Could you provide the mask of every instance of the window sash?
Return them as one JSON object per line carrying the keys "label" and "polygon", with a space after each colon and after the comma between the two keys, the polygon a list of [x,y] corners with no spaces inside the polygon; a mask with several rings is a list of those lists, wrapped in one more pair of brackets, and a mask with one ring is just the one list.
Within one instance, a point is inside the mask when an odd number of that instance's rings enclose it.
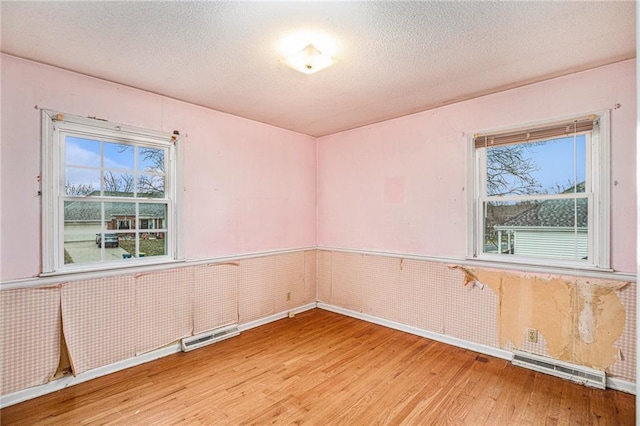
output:
{"label": "window sash", "polygon": [[[128,199],[130,204],[135,204],[135,211],[132,215],[136,223],[131,222],[131,229],[107,229],[105,225],[108,221],[105,212],[105,204],[112,202],[101,198],[92,200],[72,198],[72,202],[100,203],[100,222],[95,236],[99,235],[104,239],[106,234],[127,235],[134,234],[135,250],[131,257],[126,260],[110,260],[106,258],[104,245],[97,246],[100,251],[100,260],[68,264],[64,263],[65,237],[66,229],[64,225],[64,202],[60,203],[60,216],[62,220],[59,230],[61,236],[58,240],[58,245],[56,253],[56,258],[59,263],[59,270],[65,270],[69,271],[93,269],[102,267],[124,265],[128,266],[135,263],[144,263],[173,260],[174,240],[173,232],[170,228],[171,202],[157,202],[149,203],[144,200],[132,201]],[[163,227],[157,228],[142,228],[139,224],[141,218],[139,204],[149,204],[164,205],[167,209]],[[143,234],[153,234],[160,233],[164,234],[163,241],[165,245],[165,254],[150,257],[136,256],[142,252],[140,245]]]}
{"label": "window sash", "polygon": [[[159,198],[171,198],[171,194],[166,192],[171,189],[171,175],[170,160],[173,144],[165,141],[159,141],[152,145],[147,138],[140,142],[132,137],[126,139],[99,129],[93,132],[83,131],[73,128],[59,130],[57,135],[60,152],[60,176],[65,176],[60,181],[59,194],[66,196],[65,185],[68,178],[67,173],[68,169],[73,169],[93,171],[99,174],[99,188],[94,188],[104,197],[106,192],[110,192],[105,188],[105,178],[108,173],[117,176],[121,174],[129,175],[133,179],[131,193],[127,198],[156,198],[139,195],[140,186],[142,181],[145,177],[158,177],[163,179],[164,189],[164,196]],[[100,165],[66,164],[67,137],[71,137],[92,140],[100,144]],[[132,169],[111,167],[105,164],[104,144],[113,144],[126,145],[134,148]],[[142,169],[142,161],[140,152],[145,149],[150,149],[162,151],[164,172],[162,173]]]}
{"label": "window sash", "polygon": [[[487,195],[487,187],[486,183],[487,179],[487,147],[483,147],[474,149],[474,159],[475,157],[474,167],[476,171],[475,175],[476,193],[476,197],[489,197],[504,200],[518,199],[528,197],[538,198],[553,197],[566,194],[543,194],[521,195]],[[583,193],[594,193],[594,184],[597,180],[597,176],[594,177],[594,168],[599,165],[594,163],[594,156],[597,152],[593,153],[594,146],[597,146],[598,139],[594,137],[594,132],[586,133],[585,148],[585,188]]]}
{"label": "window sash", "polygon": [[[588,255],[587,260],[573,260],[568,262],[576,262],[580,264],[590,264],[594,262],[593,256],[595,255],[593,244],[594,236],[594,217],[595,211],[594,194],[590,193],[576,193],[572,194],[557,194],[540,198],[532,196],[528,196],[517,198],[512,196],[510,200],[504,199],[507,197],[482,197],[478,199],[478,210],[476,226],[477,231],[477,235],[475,251],[478,256],[484,258],[491,258],[509,261],[516,259],[522,262],[526,263],[530,260],[534,261],[537,259],[547,260],[551,263],[556,262],[567,262],[567,260],[545,256],[519,256],[511,254],[493,253],[485,252],[484,247],[486,236],[485,222],[486,218],[484,208],[487,203],[492,201],[496,202],[507,201],[535,201],[539,200],[543,201],[554,200],[587,200],[587,227]],[[566,227],[559,227],[537,226],[525,227],[530,230],[543,228],[548,229],[555,229],[559,231],[564,231],[568,228],[577,231],[585,228],[577,226],[574,222],[574,226]]]}
{"label": "window sash", "polygon": [[479,202],[494,201],[518,201],[555,200],[579,198],[586,198],[591,196],[593,192],[590,191],[586,192],[580,192],[557,194],[522,195],[504,196],[482,196],[478,197]]}

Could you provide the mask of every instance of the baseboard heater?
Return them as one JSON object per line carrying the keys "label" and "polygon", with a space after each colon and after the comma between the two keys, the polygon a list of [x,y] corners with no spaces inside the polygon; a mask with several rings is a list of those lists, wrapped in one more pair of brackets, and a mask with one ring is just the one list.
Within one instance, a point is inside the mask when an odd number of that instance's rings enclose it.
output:
{"label": "baseboard heater", "polygon": [[237,324],[234,324],[226,326],[182,339],[181,342],[182,351],[185,352],[205,346],[240,334]]}
{"label": "baseboard heater", "polygon": [[520,351],[514,351],[513,364],[540,372],[552,375],[591,387],[602,389],[606,389],[606,376],[604,372],[587,367],[581,366]]}

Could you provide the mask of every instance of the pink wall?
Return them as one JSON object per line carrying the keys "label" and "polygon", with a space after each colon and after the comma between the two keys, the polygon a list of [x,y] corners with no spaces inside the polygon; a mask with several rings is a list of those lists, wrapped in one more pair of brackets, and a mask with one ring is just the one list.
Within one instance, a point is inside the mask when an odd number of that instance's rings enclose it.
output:
{"label": "pink wall", "polygon": [[[321,245],[460,258],[466,254],[467,133],[608,108],[612,108],[612,248],[614,269],[627,272],[635,271],[635,63],[629,61],[397,119],[316,140],[306,136],[100,80],[2,55],[2,97],[0,225],[1,250],[0,281],[35,276],[40,270],[40,204],[37,177],[40,173],[40,112],[35,106],[170,132],[177,128],[184,136],[184,251],[188,260],[276,249]],[[490,346],[496,346],[498,298],[490,292],[462,286],[460,275],[442,264],[349,253],[313,250],[244,260],[235,265],[201,266],[134,276],[130,274],[51,286],[45,295],[41,288],[2,290],[4,323],[27,333],[4,333],[0,350],[6,349],[3,394],[45,382],[59,359],[60,323],[64,326],[71,358],[87,369],[112,363],[172,342],[189,333],[189,323],[203,330],[227,321],[209,314],[225,312],[245,323],[318,300],[423,329]],[[632,381],[635,350],[631,317],[635,318],[635,287],[627,286],[619,295],[627,311],[626,328],[620,343],[624,356],[608,373]],[[33,348],[45,342],[48,350],[16,356],[16,348]],[[532,313],[540,308],[527,297],[515,307]],[[43,317],[63,318],[54,328],[36,326]],[[133,312],[130,298],[122,302],[135,289],[143,309]],[[167,311],[173,314],[169,326],[154,327],[154,318],[166,318]],[[118,314],[118,321],[104,320],[103,312]],[[442,301],[453,301],[451,309],[442,310]],[[153,334],[142,349],[135,345]],[[184,309],[171,309],[176,303],[188,306]]]}
{"label": "pink wall", "polygon": [[495,94],[321,138],[318,143],[318,245],[323,246],[376,250],[451,258],[465,257],[467,248],[467,134],[611,108],[611,206],[612,224],[611,235],[612,267],[619,271],[635,272],[636,195],[635,182],[635,61],[631,60]]}
{"label": "pink wall", "polygon": [[176,129],[187,136],[184,142],[184,253],[188,260],[269,250],[313,246],[316,242],[316,142],[314,138],[138,90],[8,56],[2,54],[2,121],[0,234],[2,251],[0,270],[2,281],[36,276],[40,270],[40,199],[37,195],[40,170],[40,112],[35,106],[83,116],[94,116],[116,122],[170,132]]}
{"label": "pink wall", "polygon": [[[7,56],[2,54],[2,122],[0,235],[2,251],[0,279],[5,280],[37,276],[40,262],[40,202],[37,179],[40,172],[40,115],[35,106],[165,131],[177,129],[186,135],[184,157],[184,251],[188,260],[316,244],[316,142],[313,138],[127,87]],[[611,108],[612,148],[612,265],[617,271],[635,271],[635,103],[635,61],[627,61],[321,138],[318,142],[318,245],[459,258],[465,256],[467,244],[467,133]]]}

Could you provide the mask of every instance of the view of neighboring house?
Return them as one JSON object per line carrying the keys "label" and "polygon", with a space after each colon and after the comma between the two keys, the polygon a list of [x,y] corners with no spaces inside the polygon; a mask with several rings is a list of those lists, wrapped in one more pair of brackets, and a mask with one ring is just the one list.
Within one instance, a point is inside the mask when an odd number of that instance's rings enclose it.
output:
{"label": "view of neighboring house", "polygon": [[[567,259],[582,259],[588,257],[588,209],[586,197],[576,199],[555,199],[534,202],[528,209],[492,228],[497,232],[498,247],[502,247],[503,253],[526,256],[537,256],[541,257],[550,256]],[[578,192],[584,192],[584,182],[577,185]],[[575,188],[571,187],[562,194],[573,193]]]}
{"label": "view of neighboring house", "polygon": [[[162,204],[140,203],[138,210],[138,225],[136,229],[136,203],[120,202],[105,202],[105,230],[131,230],[138,229],[143,230],[166,229],[165,223],[166,217],[166,206]],[[97,233],[101,232],[101,214],[102,202],[71,201],[65,203],[64,216],[65,241],[94,241]],[[161,232],[157,236],[162,238]]]}

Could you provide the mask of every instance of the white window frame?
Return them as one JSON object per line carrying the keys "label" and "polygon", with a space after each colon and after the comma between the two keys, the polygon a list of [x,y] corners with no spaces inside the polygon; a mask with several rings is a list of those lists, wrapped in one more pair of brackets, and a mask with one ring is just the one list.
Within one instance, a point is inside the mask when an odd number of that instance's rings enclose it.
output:
{"label": "white window frame", "polygon": [[[48,110],[42,110],[42,269],[41,276],[53,275],[162,264],[182,260],[180,226],[181,200],[180,192],[182,177],[182,169],[180,161],[182,157],[181,136],[176,132],[172,134],[125,125]],[[140,147],[162,148],[167,150],[165,177],[165,198],[167,207],[166,230],[166,254],[162,256],[154,256],[124,259],[120,261],[107,261],[73,264],[64,264],[64,203],[65,191],[64,172],[65,164],[64,149],[65,145],[64,136],[70,132],[84,137],[120,141]],[[138,201],[148,202],[143,198],[132,198],[131,202]],[[106,197],[103,201],[107,202],[111,201]]]}
{"label": "white window frame", "polygon": [[[595,112],[514,126],[496,129],[490,129],[480,133],[499,133],[523,129],[541,127],[555,122],[568,121],[589,115],[595,115],[598,121],[598,125],[585,140],[588,145],[586,155],[587,166],[585,172],[591,182],[592,194],[588,198],[588,261],[568,260],[543,257],[535,257],[484,253],[484,226],[483,201],[486,177],[486,148],[475,148],[474,138],[473,134],[468,135],[468,188],[473,189],[468,192],[468,248],[467,259],[507,265],[513,264],[572,269],[601,270],[610,270],[610,110]],[[502,200],[507,201],[518,198],[506,196]],[[534,198],[545,199],[544,194]]]}

